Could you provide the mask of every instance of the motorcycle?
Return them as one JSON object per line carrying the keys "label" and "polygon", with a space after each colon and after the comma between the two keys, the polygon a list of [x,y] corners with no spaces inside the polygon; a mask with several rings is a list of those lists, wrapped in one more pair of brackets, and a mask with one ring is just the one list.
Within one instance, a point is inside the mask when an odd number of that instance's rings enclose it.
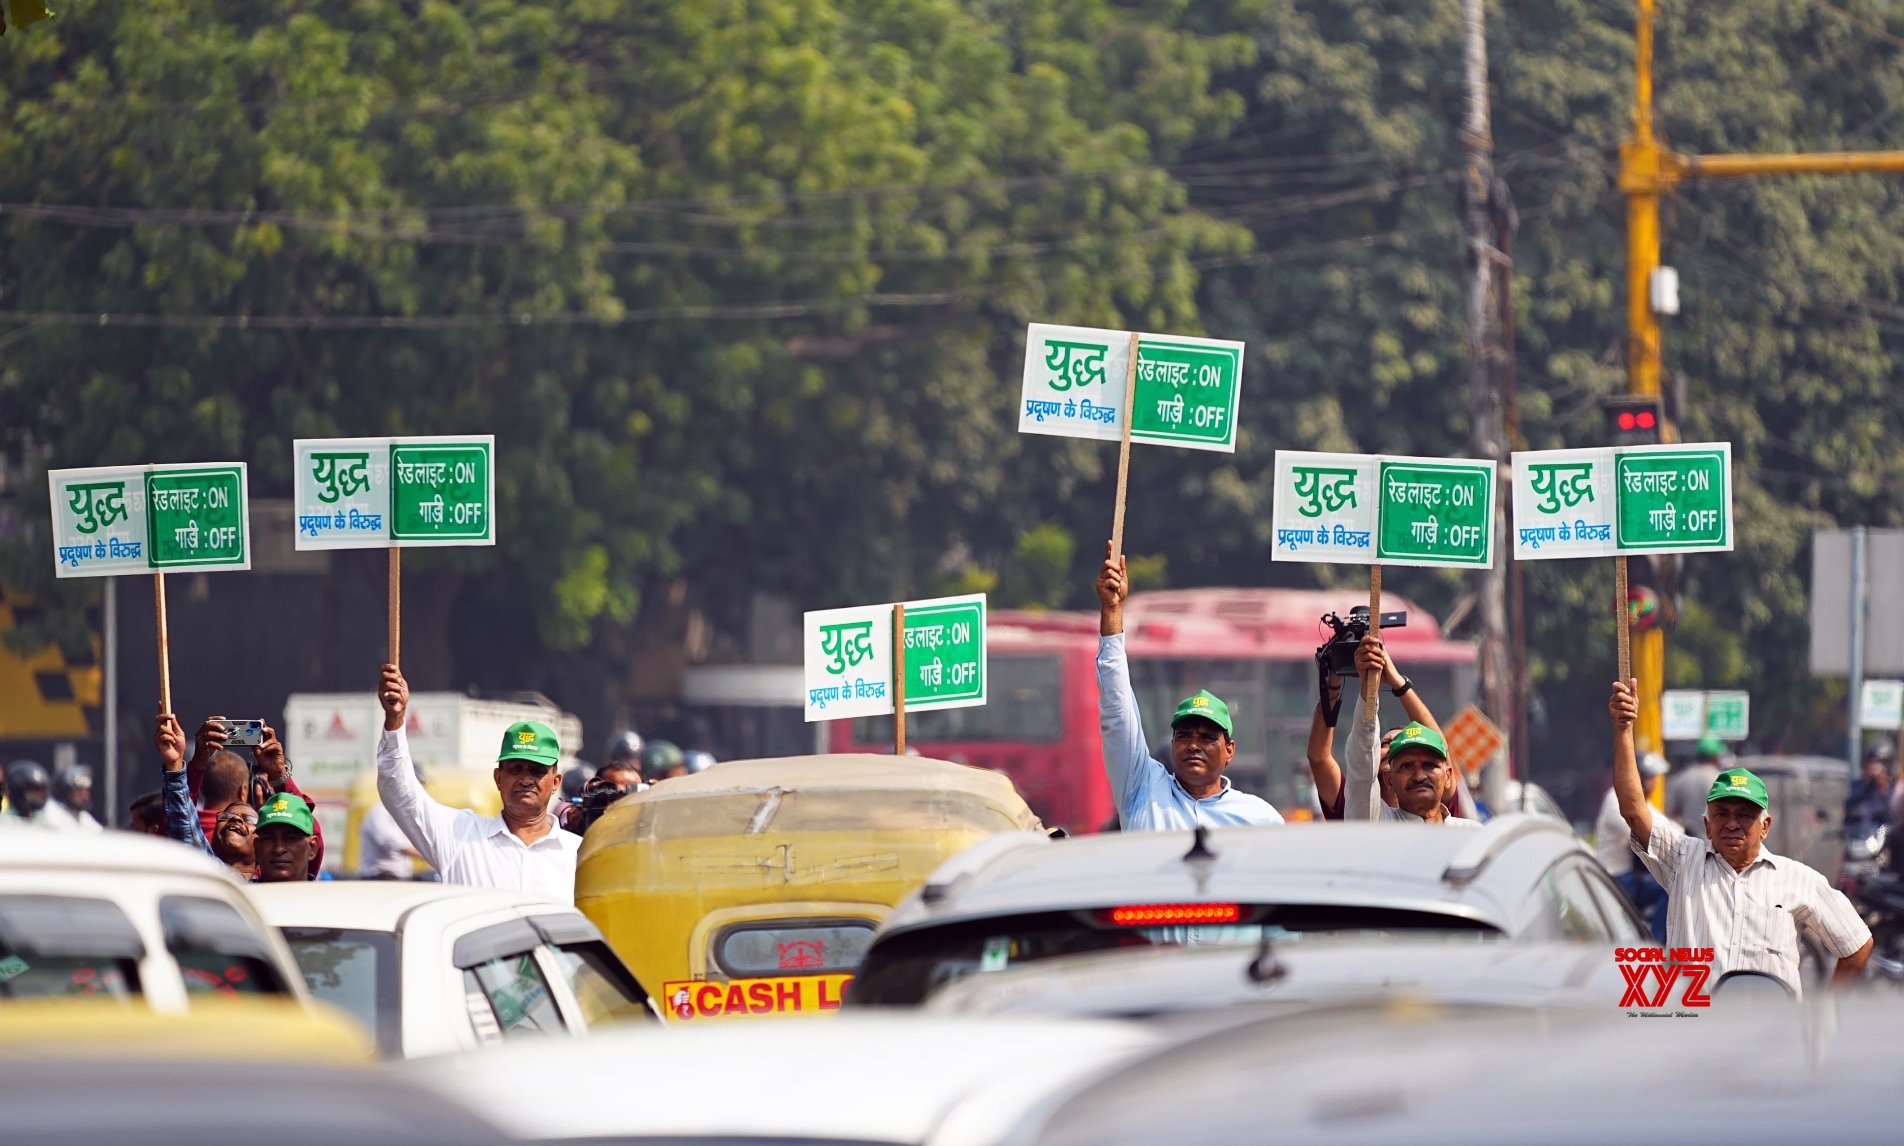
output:
{"label": "motorcycle", "polygon": [[1846,821],[1844,855],[1840,884],[1872,932],[1874,942],[1867,973],[1872,978],[1904,985],[1904,876],[1892,869],[1890,860],[1891,840],[1888,824],[1881,818],[1854,816]]}

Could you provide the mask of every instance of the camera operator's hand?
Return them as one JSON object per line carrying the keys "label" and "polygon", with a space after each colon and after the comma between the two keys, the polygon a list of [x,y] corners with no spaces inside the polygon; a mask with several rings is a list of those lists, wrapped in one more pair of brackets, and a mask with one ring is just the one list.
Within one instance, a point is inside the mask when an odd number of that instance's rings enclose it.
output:
{"label": "camera operator's hand", "polygon": [[207,718],[196,732],[194,753],[189,766],[195,770],[201,769],[208,765],[211,756],[225,747],[228,734],[224,721],[225,717],[215,715]]}
{"label": "camera operator's hand", "polygon": [[1096,582],[1096,590],[1100,604],[1100,634],[1107,636],[1123,633],[1123,607],[1128,594],[1127,568],[1124,556],[1113,552],[1111,542],[1107,541],[1105,552],[1106,556]]}
{"label": "camera operator's hand", "polygon": [[1365,677],[1372,671],[1386,679],[1393,670],[1388,660],[1382,639],[1369,632],[1359,643],[1355,658],[1358,673]]}
{"label": "camera operator's hand", "polygon": [[404,727],[410,690],[397,665],[385,664],[382,668],[378,699],[385,714],[384,725],[385,731],[397,731]]}

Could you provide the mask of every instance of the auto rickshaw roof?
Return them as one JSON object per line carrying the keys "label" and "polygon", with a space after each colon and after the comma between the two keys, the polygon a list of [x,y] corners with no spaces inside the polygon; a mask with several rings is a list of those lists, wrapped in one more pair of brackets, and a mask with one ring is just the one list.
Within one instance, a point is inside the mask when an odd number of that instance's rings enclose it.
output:
{"label": "auto rickshaw roof", "polygon": [[669,779],[616,803],[602,822],[614,835],[627,830],[630,818],[638,818],[637,837],[696,836],[866,829],[935,831],[968,827],[987,833],[1042,826],[1006,776],[999,772],[932,759],[864,754],[830,754],[723,762],[694,775]]}

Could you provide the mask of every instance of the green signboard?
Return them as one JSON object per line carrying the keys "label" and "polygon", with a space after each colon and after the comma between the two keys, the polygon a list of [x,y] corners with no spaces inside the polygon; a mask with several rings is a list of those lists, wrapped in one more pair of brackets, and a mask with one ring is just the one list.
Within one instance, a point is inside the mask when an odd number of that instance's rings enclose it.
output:
{"label": "green signboard", "polygon": [[1494,471],[1492,465],[1484,462],[1384,460],[1380,464],[1378,487],[1380,502],[1376,562],[1488,566],[1491,560]]}
{"label": "green signboard", "polygon": [[1620,550],[1665,551],[1681,552],[1691,549],[1725,549],[1730,547],[1729,457],[1724,450],[1682,449],[1630,449],[1620,451],[1615,459],[1616,539]]}
{"label": "green signboard", "polygon": [[153,568],[169,569],[212,566],[247,566],[244,484],[244,473],[236,466],[151,470],[145,476],[149,554]]}
{"label": "green signboard", "polygon": [[415,444],[399,442],[391,446],[391,537],[399,542],[478,543],[490,540],[493,521],[490,443],[486,442]]}
{"label": "green signboard", "polygon": [[1132,440],[1233,451],[1242,359],[1241,345],[1172,339],[1153,335],[1140,338],[1132,423]]}
{"label": "green signboard", "polygon": [[984,598],[979,597],[941,605],[908,606],[904,620],[907,675],[906,702],[909,710],[953,706],[956,702],[984,700],[985,690]]}

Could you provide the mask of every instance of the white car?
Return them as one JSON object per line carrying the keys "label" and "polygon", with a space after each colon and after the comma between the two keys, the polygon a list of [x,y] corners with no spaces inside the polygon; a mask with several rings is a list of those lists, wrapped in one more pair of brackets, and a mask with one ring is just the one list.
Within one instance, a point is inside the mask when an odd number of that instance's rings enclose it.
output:
{"label": "white car", "polygon": [[519,893],[436,883],[397,881],[325,881],[252,886],[253,901],[267,922],[282,931],[313,994],[357,1017],[374,1035],[381,1055],[405,1058],[463,1050],[528,1034],[581,1034],[598,1025],[629,1020],[659,1022],[646,993],[592,924],[574,908]]}
{"label": "white car", "polygon": [[241,883],[224,865],[195,849],[165,839],[120,832],[82,834],[10,827],[0,829],[0,999],[58,996],[142,997],[155,1011],[187,1012],[192,995],[267,994],[310,999],[288,946],[248,902]]}
{"label": "white car", "polygon": [[[744,1019],[600,1035],[584,1042],[549,1042],[403,1064],[401,1080],[435,1091],[525,1142],[664,1142],[674,1146],[787,1143],[911,1146],[993,1146],[1017,1120],[1071,1087],[1165,1043],[1156,1031],[1136,1023],[944,1018],[914,1013]],[[567,1086],[558,1101],[545,1100],[548,1081],[605,1078],[620,1070],[637,1072],[640,1083]]]}

